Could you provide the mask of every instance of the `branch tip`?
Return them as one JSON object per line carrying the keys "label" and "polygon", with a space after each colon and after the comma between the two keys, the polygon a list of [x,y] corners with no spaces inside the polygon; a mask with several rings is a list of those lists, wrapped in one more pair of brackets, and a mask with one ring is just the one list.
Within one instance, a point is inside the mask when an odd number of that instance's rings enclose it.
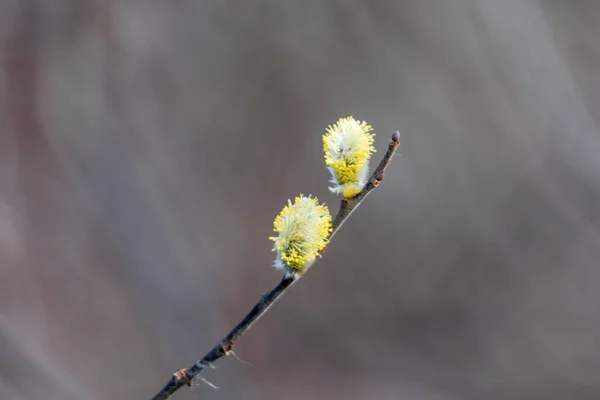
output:
{"label": "branch tip", "polygon": [[398,130],[394,132],[391,138],[392,142],[397,143],[399,143],[400,137],[400,133]]}

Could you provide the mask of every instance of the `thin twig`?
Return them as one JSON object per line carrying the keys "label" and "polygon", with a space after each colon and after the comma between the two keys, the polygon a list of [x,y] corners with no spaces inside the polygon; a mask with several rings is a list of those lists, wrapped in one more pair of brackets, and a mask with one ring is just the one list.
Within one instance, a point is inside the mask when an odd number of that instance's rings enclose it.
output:
{"label": "thin twig", "polygon": [[[214,347],[201,359],[191,366],[180,370],[174,373],[166,385],[154,396],[151,400],[165,400],[185,384],[189,385],[193,378],[221,357],[231,354],[233,348],[238,338],[271,307],[279,297],[299,279],[300,275],[293,273],[286,273],[280,283],[272,290],[264,294],[242,321],[234,328]],[[329,239],[338,231],[345,221],[373,189],[377,187],[383,179],[384,172],[399,145],[399,132],[392,134],[392,139],[384,156],[361,192],[351,199],[342,199],[339,211],[332,223],[332,232]]]}
{"label": "thin twig", "polygon": [[230,353],[236,341],[254,322],[258,320],[277,299],[281,295],[298,279],[299,275],[288,272],[274,289],[263,295],[259,301],[239,324],[231,331],[211,350],[201,359],[188,368],[184,368],[174,373],[169,381],[152,400],[164,400],[184,385],[189,385],[192,379],[208,366],[220,358]]}

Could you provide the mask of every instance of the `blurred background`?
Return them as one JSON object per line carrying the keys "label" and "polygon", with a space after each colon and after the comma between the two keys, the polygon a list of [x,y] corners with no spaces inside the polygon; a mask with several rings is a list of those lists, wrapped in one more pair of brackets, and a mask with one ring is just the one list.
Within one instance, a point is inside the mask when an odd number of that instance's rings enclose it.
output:
{"label": "blurred background", "polygon": [[402,131],[401,154],[390,166],[385,180],[339,232],[323,260],[238,342],[235,352],[252,367],[229,356],[203,375],[221,390],[199,383],[177,393],[175,399],[408,399],[413,400],[600,399],[600,155],[600,1],[563,1],[429,0],[233,1],[171,0],[1,0],[0,5],[0,399],[150,399],[175,371],[203,356],[282,275],[271,267],[272,221],[289,198],[301,193],[318,195],[335,213],[339,199],[328,192],[320,138],[327,125],[348,114],[367,121],[376,129],[377,163],[395,129]]}

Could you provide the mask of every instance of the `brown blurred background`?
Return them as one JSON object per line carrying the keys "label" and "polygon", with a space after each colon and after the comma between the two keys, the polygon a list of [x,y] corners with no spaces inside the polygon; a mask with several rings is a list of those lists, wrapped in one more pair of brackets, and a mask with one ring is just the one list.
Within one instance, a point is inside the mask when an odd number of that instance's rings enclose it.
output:
{"label": "brown blurred background", "polygon": [[235,352],[253,367],[229,357],[204,374],[220,391],[201,384],[179,392],[175,399],[405,399],[409,400],[600,399],[600,133],[600,2],[595,0],[553,1],[439,0],[224,1],[178,0],[0,0],[0,399],[149,399],[175,370],[193,362],[218,341],[282,275],[271,267],[271,222],[290,196],[313,193],[337,210],[338,199],[328,192],[320,139],[325,127],[346,114],[369,121],[377,132],[378,161],[393,130],[402,131],[402,156],[395,159],[382,186],[372,194],[335,239],[323,260],[239,342]]}

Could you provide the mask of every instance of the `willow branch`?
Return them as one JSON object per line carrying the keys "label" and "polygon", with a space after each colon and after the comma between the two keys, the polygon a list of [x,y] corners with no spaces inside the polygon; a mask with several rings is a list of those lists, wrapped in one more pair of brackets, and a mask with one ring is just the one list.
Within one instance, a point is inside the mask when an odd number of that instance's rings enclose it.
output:
{"label": "willow branch", "polygon": [[[264,294],[239,324],[235,327],[215,346],[203,357],[192,365],[175,372],[165,386],[154,396],[151,400],[165,400],[184,385],[189,385],[193,378],[220,358],[230,354],[236,342],[274,303],[282,295],[299,279],[300,275],[288,272],[276,287]],[[393,134],[387,150],[380,163],[374,171],[362,191],[353,198],[341,200],[340,208],[332,223],[332,232],[329,239],[338,231],[345,221],[367,196],[373,190],[382,182],[385,170],[391,161],[392,157],[399,145],[399,131]]]}
{"label": "willow branch", "polygon": [[162,388],[158,394],[153,397],[153,400],[161,400],[166,399],[172,394],[184,385],[190,384],[191,380],[203,370],[220,358],[230,353],[236,341],[243,333],[249,329],[251,325],[259,319],[277,299],[280,296],[298,279],[299,275],[288,273],[275,288],[264,294],[242,321],[234,328],[214,347],[201,359],[191,366],[175,372],[167,384]]}

